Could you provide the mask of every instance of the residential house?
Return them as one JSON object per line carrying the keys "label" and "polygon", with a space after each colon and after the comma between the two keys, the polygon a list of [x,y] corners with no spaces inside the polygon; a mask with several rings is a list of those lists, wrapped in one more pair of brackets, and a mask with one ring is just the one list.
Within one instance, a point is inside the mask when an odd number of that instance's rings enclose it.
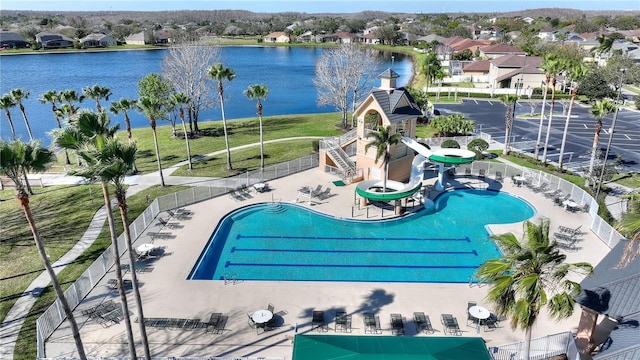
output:
{"label": "residential house", "polygon": [[527,53],[518,48],[504,43],[495,44],[495,45],[485,46],[480,48],[480,57],[487,59],[494,59],[501,56],[508,55],[514,55],[523,56]]}
{"label": "residential house", "polygon": [[268,43],[289,43],[290,41],[290,37],[284,32],[273,32],[263,37],[263,42]]}
{"label": "residential house", "polygon": [[74,45],[74,40],[63,35],[54,33],[41,32],[35,35],[36,42],[44,49],[67,48],[72,48]]}
{"label": "residential house", "polygon": [[101,33],[94,33],[81,38],[80,41],[83,48],[90,48],[103,47],[116,46],[118,42],[113,38],[109,36],[105,35]]}
{"label": "residential house", "polygon": [[488,82],[488,77],[490,69],[490,60],[482,60],[478,61],[474,61],[463,66],[463,74],[465,77],[469,77],[471,82]]}
{"label": "residential house", "polygon": [[355,43],[359,42],[359,37],[357,34],[344,32],[337,32],[333,34],[335,37],[335,42],[344,44]]}
{"label": "residential house", "polygon": [[542,61],[542,57],[528,56],[506,55],[490,60],[490,65],[488,77],[489,85],[494,88],[507,88],[528,90],[541,86],[542,81],[545,80],[545,73],[540,68]]}
{"label": "residential house", "polygon": [[130,35],[125,38],[125,43],[128,44],[137,45],[141,45],[150,44],[150,36],[149,38],[147,31],[143,31],[138,33]]}
{"label": "residential house", "polygon": [[171,38],[169,32],[165,30],[156,30],[158,31],[154,31],[153,35],[154,39],[154,44],[159,44],[163,45],[168,44],[171,42]]}
{"label": "residential house", "polygon": [[316,41],[316,37],[313,33],[312,31],[307,31],[297,36],[295,39],[296,42],[314,42]]}
{"label": "residential house", "polygon": [[0,46],[2,49],[17,48],[28,48],[31,46],[29,42],[23,36],[19,34],[14,32],[4,31],[0,31]]}
{"label": "residential house", "polygon": [[360,42],[366,44],[380,44],[381,42],[380,38],[379,38],[373,33],[369,33],[361,36],[360,37]]}
{"label": "residential house", "polygon": [[[636,252],[636,249],[628,250],[629,240],[623,239],[595,266],[593,275],[584,279],[581,283],[582,292],[575,300],[582,308],[582,313],[576,336],[576,344],[584,359],[589,358],[595,360],[640,359],[640,256],[636,256],[627,262],[622,260],[626,251]],[[598,322],[599,316],[603,319]]]}

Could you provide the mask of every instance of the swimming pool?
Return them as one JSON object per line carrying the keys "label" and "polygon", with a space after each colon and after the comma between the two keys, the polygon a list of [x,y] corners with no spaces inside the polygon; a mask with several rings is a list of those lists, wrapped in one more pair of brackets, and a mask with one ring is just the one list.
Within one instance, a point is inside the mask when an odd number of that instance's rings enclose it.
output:
{"label": "swimming pool", "polygon": [[222,219],[189,275],[191,280],[216,280],[234,277],[240,280],[390,282],[442,282],[453,283],[468,282],[480,264],[489,259],[499,257],[500,253],[485,230],[485,224],[501,224],[523,221],[532,217],[535,211],[527,202],[504,193],[488,190],[465,189],[445,192],[435,200],[434,207],[400,219],[381,221],[354,221],[330,217],[293,204],[278,203],[249,206],[232,212]]}

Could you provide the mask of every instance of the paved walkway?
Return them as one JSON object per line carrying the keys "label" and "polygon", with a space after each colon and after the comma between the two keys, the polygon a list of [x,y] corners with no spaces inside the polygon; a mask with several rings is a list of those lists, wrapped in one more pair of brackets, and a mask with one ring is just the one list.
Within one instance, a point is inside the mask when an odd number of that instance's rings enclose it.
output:
{"label": "paved walkway", "polygon": [[[40,293],[51,281],[46,271],[40,274],[23,292],[0,325],[0,359],[12,360],[15,345],[21,326]],[[95,214],[87,230],[76,245],[58,260],[52,264],[57,274],[84,252],[95,241],[102,230],[106,219],[106,212],[103,206]],[[159,176],[156,171],[145,175],[128,176],[125,182],[129,187],[126,192],[128,197],[149,187],[159,184]],[[40,180],[43,186],[84,184],[86,180],[81,177],[47,173],[48,174],[35,174],[29,177]],[[187,159],[163,170],[166,185],[195,185],[215,178],[172,177],[171,174],[179,168],[188,164]],[[302,139],[318,139],[323,137],[297,137],[271,140],[263,142],[268,143]],[[201,158],[207,158],[225,153],[227,149],[206,154]],[[232,151],[259,145],[259,143],[253,143],[232,148]]]}

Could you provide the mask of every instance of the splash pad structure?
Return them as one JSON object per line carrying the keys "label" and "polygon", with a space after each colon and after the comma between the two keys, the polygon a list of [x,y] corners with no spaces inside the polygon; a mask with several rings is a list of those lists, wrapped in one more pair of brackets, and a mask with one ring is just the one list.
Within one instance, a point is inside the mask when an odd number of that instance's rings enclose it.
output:
{"label": "splash pad structure", "polygon": [[443,181],[445,166],[452,166],[471,163],[475,160],[475,153],[469,150],[445,148],[433,151],[415,141],[411,138],[403,137],[403,143],[418,153],[412,161],[410,178],[408,183],[403,183],[396,181],[388,180],[386,186],[386,191],[382,191],[384,186],[383,180],[366,180],[359,183],[356,188],[356,193],[362,197],[370,200],[385,201],[399,200],[413,195],[421,189],[424,176],[424,166],[428,162],[438,165],[438,179],[435,185],[435,190],[442,191],[444,188]]}

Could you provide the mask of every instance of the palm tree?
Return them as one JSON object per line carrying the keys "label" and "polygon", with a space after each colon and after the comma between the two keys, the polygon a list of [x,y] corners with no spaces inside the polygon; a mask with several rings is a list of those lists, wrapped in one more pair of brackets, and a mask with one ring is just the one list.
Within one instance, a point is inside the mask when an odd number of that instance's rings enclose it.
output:
{"label": "palm tree", "polygon": [[192,170],[192,165],[190,148],[189,139],[190,133],[187,133],[185,119],[184,109],[183,105],[187,105],[191,102],[186,95],[182,93],[177,93],[172,96],[172,103],[179,107],[179,115],[181,120],[183,131],[186,143],[187,156],[188,160],[188,166],[189,170]]}
{"label": "palm tree", "polygon": [[68,106],[68,110],[70,115],[74,115],[77,111],[76,102],[80,103],[84,100],[84,96],[80,96],[76,90],[64,90],[59,93],[59,100],[67,104]]}
{"label": "palm tree", "polygon": [[556,87],[557,75],[564,70],[564,66],[562,61],[554,54],[549,54],[551,55],[546,56],[541,67],[548,73],[551,75],[551,93],[552,91],[548,123],[542,159],[542,163],[546,163],[549,139],[551,130],[555,100]]}
{"label": "palm tree", "polygon": [[608,36],[604,34],[600,35],[596,37],[597,42],[598,40],[599,46],[595,47],[590,50],[591,53],[594,54],[601,56],[602,55],[610,52],[615,41],[613,37]]}
{"label": "palm tree", "polygon": [[[548,90],[551,79],[551,73],[549,72],[547,67],[541,67],[545,72],[544,91],[542,103],[540,120],[539,125],[538,133],[534,155],[536,159],[538,159],[539,151],[541,143],[541,138],[544,120],[545,108]],[[553,59],[553,55],[547,55],[544,59],[543,64]]]}
{"label": "palm tree", "polygon": [[491,236],[505,255],[499,258],[488,260],[478,268],[476,275],[479,281],[490,283],[491,287],[486,298],[495,305],[496,315],[509,318],[513,329],[519,327],[525,331],[525,359],[529,359],[531,332],[543,307],[547,307],[552,318],[559,320],[571,316],[574,308],[574,297],[580,293],[580,284],[566,278],[571,273],[590,274],[593,269],[589,263],[566,263],[566,255],[561,253],[555,241],[551,242],[549,238],[549,219],[543,218],[539,225],[528,221],[524,224],[524,238],[520,241],[511,233]]}
{"label": "palm tree", "polygon": [[578,90],[578,84],[584,79],[588,72],[588,68],[580,62],[576,61],[568,61],[566,65],[572,85],[571,92],[571,97],[570,101],[567,115],[564,128],[559,157],[559,167],[562,171],[563,163],[563,159],[564,153],[567,134],[573,107]]}
{"label": "palm tree", "polygon": [[85,97],[95,100],[96,104],[96,110],[99,114],[102,110],[100,102],[101,99],[109,100],[109,98],[112,94],[111,90],[107,87],[103,87],[96,84],[92,87],[83,88],[82,91]]}
{"label": "palm tree", "polygon": [[592,107],[590,112],[596,119],[595,129],[590,162],[589,166],[587,180],[593,175],[593,170],[595,162],[600,134],[602,127],[602,120],[606,115],[615,111],[616,109],[616,105],[608,99],[604,99],[606,100],[596,101]]}
{"label": "palm tree", "polygon": [[63,131],[56,133],[54,141],[56,145],[65,149],[76,151],[78,157],[84,160],[85,167],[69,171],[70,175],[80,176],[91,180],[100,179],[111,239],[115,266],[115,275],[118,282],[118,288],[127,335],[130,355],[132,359],[136,359],[136,351],[126,295],[123,281],[116,227],[113,215],[108,185],[110,178],[109,173],[104,171],[103,166],[94,155],[106,149],[108,139],[113,138],[119,127],[110,125],[109,119],[105,113],[98,114],[89,111],[80,113],[78,117],[71,118],[69,124]]}
{"label": "palm tree", "polygon": [[389,146],[397,144],[403,139],[399,133],[395,133],[391,134],[391,126],[382,127],[376,132],[370,132],[367,137],[373,139],[365,145],[365,153],[372,146],[376,147],[376,153],[375,160],[377,163],[382,156],[384,171],[383,188],[383,192],[386,192],[386,187],[390,157]]}
{"label": "palm tree", "polygon": [[505,116],[505,128],[506,126],[505,139],[503,153],[505,156],[509,153],[511,130],[513,125],[515,108],[518,99],[518,95],[507,94],[502,97],[502,100],[507,109]]}
{"label": "palm tree", "polygon": [[224,134],[227,157],[227,170],[233,170],[230,151],[226,121],[226,117],[224,107],[224,99],[223,92],[224,94],[223,83],[225,81],[232,81],[236,76],[236,75],[232,68],[225,68],[223,64],[217,63],[212,66],[210,66],[207,70],[210,77],[218,82],[218,92],[220,100],[221,111],[222,115],[223,129]]}
{"label": "palm tree", "polygon": [[25,108],[22,102],[22,99],[27,99],[30,94],[28,91],[24,91],[23,89],[18,88],[10,90],[10,94],[13,99],[18,105],[22,114],[30,140],[32,141],[34,140],[29,121],[26,115]]}
{"label": "palm tree", "polygon": [[[38,172],[45,171],[55,160],[55,155],[47,149],[42,147],[36,143],[28,144],[18,141],[10,143],[0,142],[0,173],[6,175],[16,184],[15,195],[22,208],[34,238],[37,249],[52,283],[55,292],[69,323],[76,347],[80,359],[86,360],[86,356],[84,350],[77,323],[53,268],[48,257],[44,244],[40,236],[32,213],[29,205],[30,201],[29,196],[25,190],[21,180],[21,175],[26,167]],[[24,160],[29,159],[28,163]],[[25,156],[27,152],[29,155]]]}
{"label": "palm tree", "polygon": [[[130,145],[133,144],[130,119],[128,115],[128,111],[136,109],[136,99],[121,98],[121,99],[111,104],[109,111],[116,115],[120,113],[124,114],[125,127],[127,134],[128,142]],[[136,166],[134,162],[132,173],[137,173],[138,171]]]}
{"label": "palm tree", "polygon": [[16,104],[14,100],[10,95],[6,94],[0,98],[0,109],[4,109],[10,128],[12,135],[13,140],[17,140],[17,139],[13,122],[11,116],[10,111],[11,107],[12,109]]}
{"label": "palm tree", "polygon": [[137,102],[137,109],[145,114],[145,116],[149,119],[149,123],[152,130],[157,163],[159,171],[160,181],[161,186],[164,187],[165,185],[162,169],[161,160],[158,143],[156,127],[156,120],[164,116],[164,106],[160,99],[149,97],[141,97]]}
{"label": "palm tree", "polygon": [[250,100],[257,100],[257,114],[259,118],[260,145],[261,159],[260,165],[261,171],[264,169],[264,160],[263,137],[263,131],[262,112],[263,108],[262,104],[262,100],[266,99],[269,92],[269,89],[263,84],[259,85],[255,84],[249,86],[244,92],[245,96]]}
{"label": "palm tree", "polygon": [[625,249],[622,257],[618,266],[623,267],[628,265],[640,252],[640,214],[631,212],[624,212],[616,226],[616,229],[622,233],[627,238],[631,240]]}
{"label": "palm tree", "polygon": [[53,113],[59,129],[62,129],[62,125],[58,116],[57,109],[58,109],[56,103],[60,100],[60,96],[57,91],[53,90],[50,90],[41,95],[41,96],[38,100],[39,102],[44,104],[49,103],[51,103],[52,107],[52,111]]}

